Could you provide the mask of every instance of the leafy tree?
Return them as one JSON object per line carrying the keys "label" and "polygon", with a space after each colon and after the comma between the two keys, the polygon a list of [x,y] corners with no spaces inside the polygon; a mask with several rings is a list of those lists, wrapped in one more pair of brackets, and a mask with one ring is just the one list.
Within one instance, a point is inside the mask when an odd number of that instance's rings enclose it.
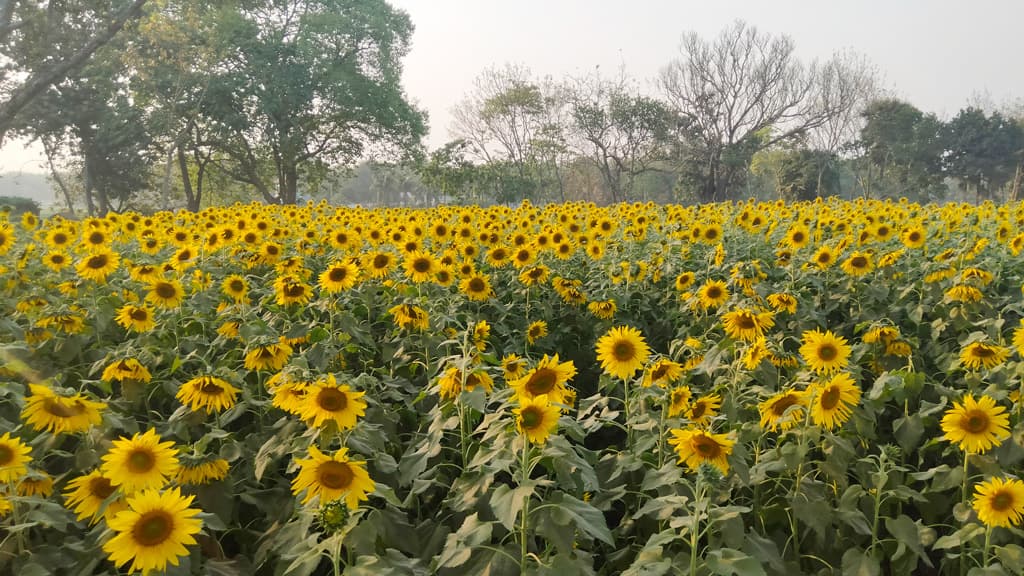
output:
{"label": "leafy tree", "polygon": [[948,175],[959,179],[968,190],[973,189],[978,201],[992,197],[994,192],[1012,181],[1017,173],[1024,150],[1024,131],[1019,125],[996,111],[989,115],[977,108],[969,107],[962,110],[944,126],[944,134],[947,147],[944,163]]}
{"label": "leafy tree", "polygon": [[821,150],[797,149],[788,151],[782,155],[778,167],[777,181],[778,191],[782,198],[791,201],[808,200],[837,193],[840,180],[837,161],[834,154]]}
{"label": "leafy tree", "polygon": [[128,23],[141,15],[146,0],[121,1],[99,0],[71,0],[64,2],[44,2],[36,0],[0,0],[0,54],[4,62],[0,69],[0,84],[6,96],[0,102],[0,144],[10,130],[30,125],[31,119],[24,118],[23,111],[54,86],[86,65],[96,52],[108,44]]}
{"label": "leafy tree", "polygon": [[865,122],[855,148],[861,153],[855,164],[858,180],[865,195],[875,195],[906,196],[918,199],[932,199],[943,196],[946,190],[942,160],[945,149],[942,124],[934,115],[925,114],[909,103],[895,99],[879,99],[866,106],[863,115]]}
{"label": "leafy tree", "polygon": [[391,7],[382,0],[272,0],[260,2],[246,1],[222,8],[216,16],[213,53],[225,55],[212,67],[198,113],[206,129],[205,142],[217,151],[212,162],[235,179],[254,186],[268,202],[293,203],[297,200],[300,178],[315,178],[333,164],[348,165],[368,152],[408,151],[416,145],[425,131],[425,116],[408,102],[400,84],[401,58],[408,52],[412,26],[407,14]]}

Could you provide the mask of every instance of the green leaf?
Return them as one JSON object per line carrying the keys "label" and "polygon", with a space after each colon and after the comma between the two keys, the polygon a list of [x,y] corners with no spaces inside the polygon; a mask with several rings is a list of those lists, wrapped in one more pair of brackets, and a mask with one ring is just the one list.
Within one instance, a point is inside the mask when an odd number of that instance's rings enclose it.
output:
{"label": "green leaf", "polygon": [[705,559],[706,564],[713,574],[724,576],[767,576],[759,561],[743,552],[729,548],[721,548],[709,552]]}
{"label": "green leaf", "polygon": [[845,552],[842,558],[842,572],[843,576],[879,576],[880,572],[880,565],[877,559],[867,556],[862,550],[853,547]]}
{"label": "green leaf", "polygon": [[526,498],[533,496],[536,485],[533,481],[522,486],[511,488],[507,485],[500,485],[493,493],[490,503],[496,517],[507,530],[513,530],[516,525],[516,519],[523,508]]}
{"label": "green leaf", "polygon": [[999,563],[993,564],[983,567],[974,567],[967,572],[967,576],[1008,576],[1008,574]]}
{"label": "green leaf", "polygon": [[[588,503],[573,497],[563,492],[556,492],[546,499],[545,504],[549,504],[571,516],[577,528],[592,537],[610,545],[614,545],[614,540],[601,511]],[[557,513],[554,517],[556,522],[560,522]]]}
{"label": "green leaf", "polygon": [[894,435],[901,448],[906,452],[911,452],[918,447],[921,438],[925,430],[920,414],[915,413],[907,417],[901,418],[895,421],[894,428]]}
{"label": "green leaf", "polygon": [[1006,544],[1008,545],[995,547],[995,553],[1004,566],[1006,566],[1012,572],[1016,574],[1024,574],[1024,548],[1015,544]]}
{"label": "green leaf", "polygon": [[896,518],[885,518],[885,524],[886,528],[897,541],[905,545],[927,564],[931,566],[931,562],[925,553],[920,538],[919,526],[909,517],[905,515],[901,515]]}
{"label": "green leaf", "polygon": [[490,541],[493,528],[493,522],[480,522],[478,515],[474,513],[466,518],[457,532],[448,535],[444,548],[438,558],[438,567],[457,567],[462,565],[470,559],[473,548]]}

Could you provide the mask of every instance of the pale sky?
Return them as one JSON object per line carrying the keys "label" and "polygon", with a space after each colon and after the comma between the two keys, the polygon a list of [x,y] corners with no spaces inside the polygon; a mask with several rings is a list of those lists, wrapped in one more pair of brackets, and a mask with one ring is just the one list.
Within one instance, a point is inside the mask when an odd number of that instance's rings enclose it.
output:
{"label": "pale sky", "polygon": [[[886,88],[922,109],[948,118],[977,95],[985,94],[996,104],[1024,98],[1024,81],[1020,25],[1024,20],[1024,2],[1017,0],[847,0],[843,2],[795,0],[722,0],[701,2],[674,0],[390,0],[392,5],[407,10],[416,28],[411,52],[404,62],[406,92],[430,114],[429,147],[437,147],[449,139],[450,110],[472,86],[473,79],[485,68],[510,62],[525,65],[538,75],[558,77],[585,73],[598,66],[610,73],[624,65],[627,73],[649,87],[661,68],[677,55],[682,33],[692,30],[710,39],[736,19],[742,19],[764,31],[792,36],[801,59],[826,58],[839,49],[852,49],[865,55],[877,66]],[[0,151],[0,171],[43,171],[38,152],[13,142]]]}

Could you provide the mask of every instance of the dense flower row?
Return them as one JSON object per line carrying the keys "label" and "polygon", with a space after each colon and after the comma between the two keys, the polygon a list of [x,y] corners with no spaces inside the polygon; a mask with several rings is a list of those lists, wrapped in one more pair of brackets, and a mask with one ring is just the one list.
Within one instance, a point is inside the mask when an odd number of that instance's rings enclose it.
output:
{"label": "dense flower row", "polygon": [[[5,391],[0,406],[0,516],[18,532],[3,543],[0,566],[56,568],[105,556],[115,566],[148,573],[187,561],[195,572],[207,560],[307,570],[366,566],[400,557],[425,573],[490,565],[498,573],[564,562],[582,571],[625,572],[650,546],[714,568],[723,551],[782,571],[812,569],[807,550],[832,566],[901,561],[901,566],[1003,562],[1011,570],[1016,547],[997,529],[1018,526],[1024,513],[1024,487],[1013,464],[1020,459],[1024,289],[1024,206],[920,206],[904,202],[818,202],[801,204],[752,203],[697,206],[567,205],[417,210],[243,205],[193,213],[116,214],[79,221],[25,217],[0,228],[0,288],[10,316],[0,327]],[[391,511],[444,532],[423,549],[387,538]],[[730,513],[758,545],[746,549],[723,528]],[[82,543],[48,560],[42,552],[60,544],[57,532]],[[543,523],[574,526],[567,549]],[[816,502],[839,539],[826,543]],[[919,528],[922,539],[904,542],[906,521]]]}

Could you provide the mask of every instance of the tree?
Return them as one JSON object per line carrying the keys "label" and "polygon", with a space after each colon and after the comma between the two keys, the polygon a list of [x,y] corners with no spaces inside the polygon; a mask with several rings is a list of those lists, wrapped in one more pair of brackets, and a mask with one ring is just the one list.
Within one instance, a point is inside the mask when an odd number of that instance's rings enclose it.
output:
{"label": "tree", "polygon": [[994,192],[1012,181],[1017,173],[1024,150],[1024,131],[1021,126],[996,111],[989,115],[977,108],[969,107],[962,110],[945,125],[944,134],[947,147],[944,163],[947,174],[960,180],[968,190],[973,188],[977,201],[992,197]]}
{"label": "tree", "polygon": [[564,87],[564,98],[568,102],[572,148],[599,171],[613,203],[631,199],[635,181],[641,175],[654,169],[658,161],[664,159],[674,119],[667,107],[659,100],[640,94],[621,71],[616,79],[603,78],[596,70],[593,75],[569,80]]}
{"label": "tree", "polygon": [[806,65],[796,58],[792,40],[786,36],[772,37],[738,20],[711,43],[692,32],[684,35],[680,49],[682,55],[662,70],[658,82],[670,104],[681,117],[682,134],[697,140],[680,145],[682,171],[698,180],[698,199],[705,201],[728,199],[747,172],[752,155],[762,149],[803,136],[856,106],[859,99],[845,96],[851,92],[839,78],[849,69],[841,54],[822,67],[813,62]]}
{"label": "tree", "polygon": [[453,111],[454,121],[452,131],[457,137],[469,143],[467,151],[487,166],[486,177],[498,202],[514,202],[544,194],[549,187],[557,187],[561,191],[565,189],[560,169],[565,151],[564,136],[563,106],[552,83],[536,81],[527,68],[507,64],[502,68],[487,69],[476,78],[473,89]]}
{"label": "tree", "polygon": [[212,69],[198,113],[206,128],[205,143],[217,150],[213,163],[237,180],[254,186],[269,203],[293,203],[297,200],[300,178],[315,178],[333,164],[348,165],[370,151],[380,153],[408,151],[416,146],[425,132],[425,116],[408,102],[400,84],[401,59],[407,54],[413,27],[406,13],[392,8],[382,0],[273,0],[260,2],[248,1],[221,9],[216,18],[213,53],[225,55]]}
{"label": "tree", "polygon": [[0,0],[0,53],[6,61],[4,67],[0,68],[0,79],[5,95],[0,104],[0,145],[10,130],[26,122],[18,116],[50,88],[84,66],[97,51],[106,45],[132,20],[139,17],[147,0],[136,0],[129,2],[111,2],[83,0],[79,2],[42,2],[30,0]]}
{"label": "tree", "polygon": [[870,196],[878,191],[890,196],[907,196],[926,200],[941,196],[945,190],[942,160],[944,149],[941,121],[933,115],[925,114],[912,105],[897,99],[886,98],[874,101],[865,108],[863,115],[865,121],[857,145],[861,157],[855,163],[858,179],[865,195]]}

